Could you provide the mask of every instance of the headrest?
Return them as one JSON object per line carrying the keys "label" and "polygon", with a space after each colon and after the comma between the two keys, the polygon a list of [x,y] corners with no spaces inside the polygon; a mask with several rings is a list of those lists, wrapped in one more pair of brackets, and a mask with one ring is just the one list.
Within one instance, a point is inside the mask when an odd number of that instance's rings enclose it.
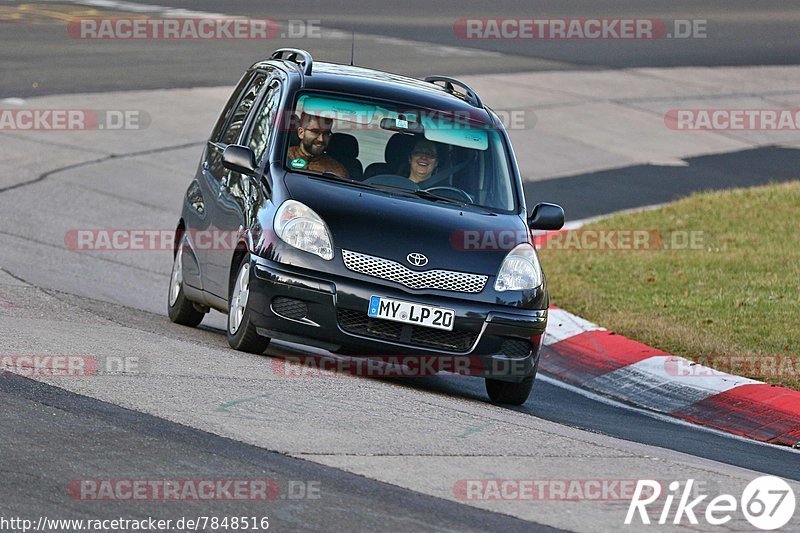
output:
{"label": "headrest", "polygon": [[357,158],[359,153],[359,145],[357,140],[353,135],[342,133],[334,133],[331,137],[327,149],[328,153],[349,158]]}
{"label": "headrest", "polygon": [[385,161],[392,167],[396,168],[408,163],[408,157],[417,139],[415,136],[402,133],[395,133],[388,141],[385,148]]}

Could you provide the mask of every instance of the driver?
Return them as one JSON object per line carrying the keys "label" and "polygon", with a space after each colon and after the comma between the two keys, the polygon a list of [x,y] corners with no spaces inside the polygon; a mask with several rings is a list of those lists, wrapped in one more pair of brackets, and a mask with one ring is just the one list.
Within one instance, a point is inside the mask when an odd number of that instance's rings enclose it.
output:
{"label": "driver", "polygon": [[349,174],[344,166],[331,156],[325,153],[331,138],[332,119],[302,113],[297,131],[300,141],[299,145],[290,147],[288,151],[289,167],[297,169],[303,169],[321,173],[330,172],[344,178],[349,178]]}
{"label": "driver", "polygon": [[415,183],[419,184],[429,179],[437,168],[439,159],[436,145],[431,141],[424,139],[420,139],[414,146],[409,156],[410,172],[408,179]]}

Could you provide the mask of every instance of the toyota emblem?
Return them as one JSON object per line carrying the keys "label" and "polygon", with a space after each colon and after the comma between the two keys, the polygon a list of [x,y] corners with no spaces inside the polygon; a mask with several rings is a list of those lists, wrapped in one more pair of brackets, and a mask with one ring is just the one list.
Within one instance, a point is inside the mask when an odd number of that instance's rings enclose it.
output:
{"label": "toyota emblem", "polygon": [[419,267],[425,266],[428,262],[428,258],[424,254],[418,253],[411,253],[407,255],[407,261],[414,266]]}

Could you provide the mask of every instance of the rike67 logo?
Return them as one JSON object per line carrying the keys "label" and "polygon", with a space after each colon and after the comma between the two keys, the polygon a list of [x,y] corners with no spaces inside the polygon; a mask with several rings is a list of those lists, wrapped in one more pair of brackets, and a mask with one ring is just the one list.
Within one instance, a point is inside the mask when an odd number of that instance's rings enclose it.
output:
{"label": "rike67 logo", "polygon": [[[637,518],[645,525],[651,524],[650,512],[655,511],[655,521],[661,525],[669,523],[677,525],[687,522],[692,525],[699,525],[698,515],[707,523],[714,526],[721,526],[731,521],[735,513],[740,511],[751,525],[760,530],[775,530],[783,527],[793,518],[796,505],[795,495],[790,485],[782,479],[774,476],[762,476],[750,482],[745,488],[739,500],[731,494],[721,494],[706,502],[704,514],[697,508],[710,496],[706,494],[697,495],[693,491],[694,479],[687,480],[682,490],[680,481],[674,481],[669,484],[666,496],[663,500],[663,508],[660,509],[662,492],[661,483],[653,480],[639,480],[625,518],[625,525],[631,525]],[[677,502],[673,513],[673,503]]]}

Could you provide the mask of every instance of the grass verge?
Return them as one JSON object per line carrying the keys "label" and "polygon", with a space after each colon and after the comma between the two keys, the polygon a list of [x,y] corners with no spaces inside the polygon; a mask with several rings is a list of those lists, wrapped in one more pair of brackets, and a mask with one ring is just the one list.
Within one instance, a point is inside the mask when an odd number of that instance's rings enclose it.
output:
{"label": "grass verge", "polygon": [[800,181],[752,188],[697,194],[655,210],[615,215],[551,239],[540,248],[540,259],[548,277],[553,304],[633,339],[720,370],[800,390]]}

